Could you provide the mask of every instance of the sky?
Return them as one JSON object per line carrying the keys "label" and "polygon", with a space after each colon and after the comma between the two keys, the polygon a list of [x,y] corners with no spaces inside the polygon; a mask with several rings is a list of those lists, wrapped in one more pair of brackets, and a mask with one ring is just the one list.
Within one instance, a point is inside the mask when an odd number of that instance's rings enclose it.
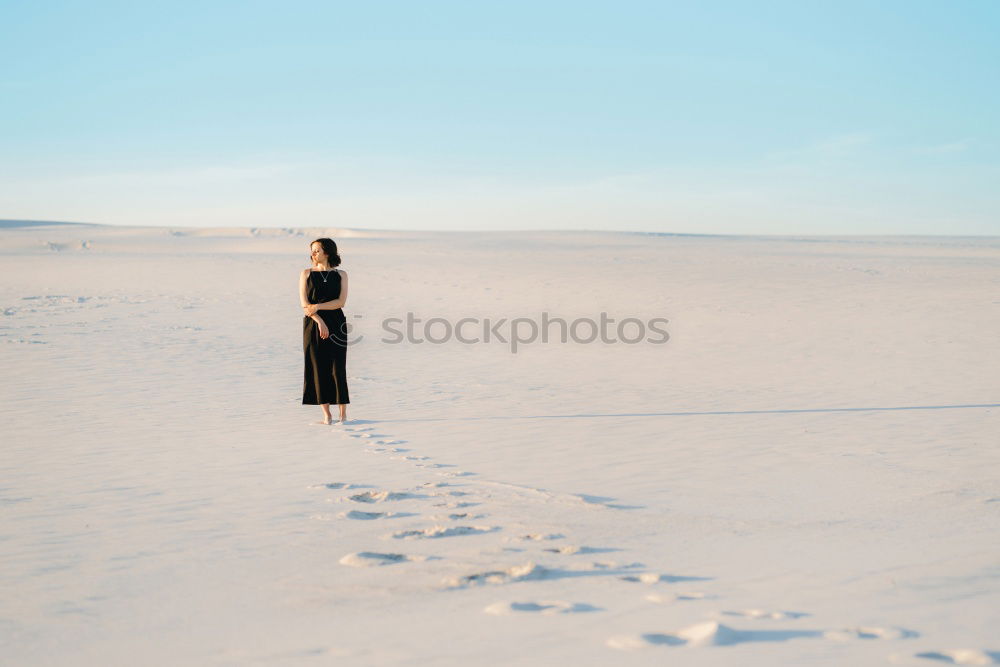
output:
{"label": "sky", "polygon": [[0,218],[175,226],[326,226],[381,229],[586,229],[719,234],[1000,234],[1000,3],[993,0],[617,2],[468,2],[256,2],[0,1]]}

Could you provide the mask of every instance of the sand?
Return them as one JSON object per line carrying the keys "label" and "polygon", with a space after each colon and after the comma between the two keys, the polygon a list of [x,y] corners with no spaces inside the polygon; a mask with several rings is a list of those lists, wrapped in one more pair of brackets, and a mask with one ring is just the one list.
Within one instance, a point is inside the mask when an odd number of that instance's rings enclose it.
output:
{"label": "sand", "polygon": [[[0,227],[0,351],[3,367],[0,490],[0,663],[15,665],[499,665],[737,665],[1000,664],[1000,353],[1000,239],[944,237],[741,237],[584,232],[418,233],[331,229],[183,229],[44,224]],[[346,313],[361,339],[348,350],[349,425],[314,426],[320,408],[302,405],[301,315],[295,289],[311,240],[322,233],[336,237],[352,283]],[[544,314],[565,319],[666,319],[667,342],[524,342],[511,351],[510,320],[540,321]],[[438,320],[425,333],[440,342],[385,342],[384,320],[474,318],[463,332],[480,338],[487,318],[507,340],[461,344]]]}

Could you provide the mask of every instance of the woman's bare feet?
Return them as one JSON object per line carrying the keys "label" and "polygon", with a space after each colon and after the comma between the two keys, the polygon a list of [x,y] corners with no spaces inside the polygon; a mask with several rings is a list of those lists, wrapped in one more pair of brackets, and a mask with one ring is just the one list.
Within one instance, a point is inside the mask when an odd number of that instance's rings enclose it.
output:
{"label": "woman's bare feet", "polygon": [[332,415],[330,411],[329,404],[320,404],[323,412],[323,419],[320,423],[330,425],[333,421]]}

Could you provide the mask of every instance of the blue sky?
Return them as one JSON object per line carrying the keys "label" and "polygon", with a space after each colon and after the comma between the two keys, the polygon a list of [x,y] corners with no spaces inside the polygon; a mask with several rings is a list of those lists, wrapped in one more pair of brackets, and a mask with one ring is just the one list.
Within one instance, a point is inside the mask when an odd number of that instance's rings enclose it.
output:
{"label": "blue sky", "polygon": [[1000,234],[1000,3],[992,0],[828,2],[203,2],[0,2],[0,218],[81,220],[119,224],[226,226],[333,226],[405,229],[610,229],[692,233],[937,234]]}

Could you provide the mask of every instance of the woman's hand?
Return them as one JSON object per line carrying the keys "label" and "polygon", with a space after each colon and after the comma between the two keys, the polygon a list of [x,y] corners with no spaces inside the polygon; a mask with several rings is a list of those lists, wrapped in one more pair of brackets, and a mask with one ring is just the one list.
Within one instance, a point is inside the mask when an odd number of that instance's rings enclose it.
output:
{"label": "woman's hand", "polygon": [[314,315],[319,309],[318,304],[310,304],[303,307],[306,316],[310,317]]}
{"label": "woman's hand", "polygon": [[330,333],[326,323],[321,320],[318,324],[320,338],[325,340],[329,337]]}

